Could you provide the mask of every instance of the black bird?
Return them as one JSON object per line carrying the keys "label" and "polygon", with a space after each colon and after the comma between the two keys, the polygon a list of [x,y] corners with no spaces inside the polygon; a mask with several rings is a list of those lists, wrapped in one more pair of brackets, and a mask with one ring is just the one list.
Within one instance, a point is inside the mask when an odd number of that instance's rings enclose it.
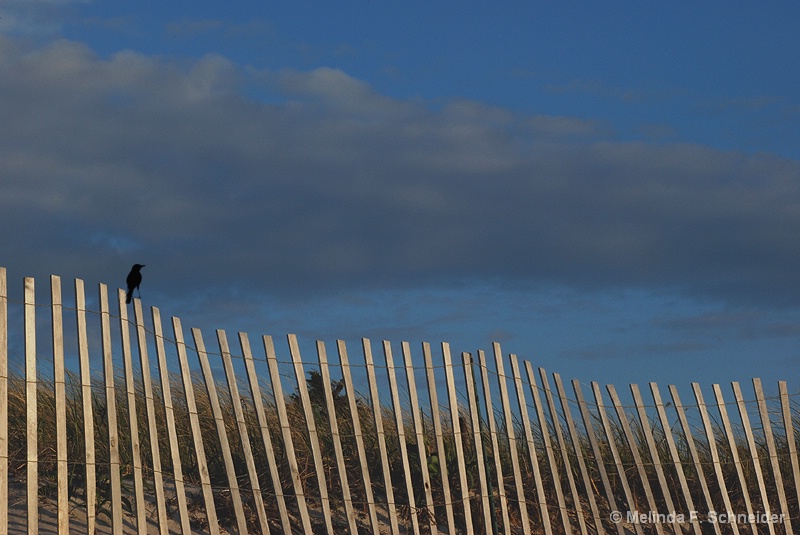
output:
{"label": "black bird", "polygon": [[139,286],[142,280],[142,276],[140,272],[141,268],[145,267],[144,265],[134,264],[130,272],[127,276],[126,281],[127,285],[126,304],[131,303],[132,298],[134,289],[139,290]]}

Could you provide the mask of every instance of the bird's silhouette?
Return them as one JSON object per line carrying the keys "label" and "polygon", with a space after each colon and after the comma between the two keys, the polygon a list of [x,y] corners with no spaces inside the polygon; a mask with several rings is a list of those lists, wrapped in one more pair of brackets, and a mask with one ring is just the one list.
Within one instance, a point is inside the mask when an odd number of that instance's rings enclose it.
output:
{"label": "bird's silhouette", "polygon": [[127,276],[126,281],[127,285],[126,304],[131,303],[132,298],[134,289],[139,290],[139,286],[142,280],[142,276],[139,270],[145,265],[134,264],[130,272]]}

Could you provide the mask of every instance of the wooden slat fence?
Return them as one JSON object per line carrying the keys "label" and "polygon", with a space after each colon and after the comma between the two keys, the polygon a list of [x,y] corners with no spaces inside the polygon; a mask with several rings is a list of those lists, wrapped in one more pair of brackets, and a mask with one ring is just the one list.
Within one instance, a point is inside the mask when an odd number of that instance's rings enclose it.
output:
{"label": "wooden slat fence", "polygon": [[264,335],[263,352],[255,351],[245,333],[238,333],[238,347],[230,346],[225,331],[217,330],[215,347],[207,347],[202,331],[193,328],[188,342],[178,317],[166,334],[158,308],[144,309],[140,300],[127,307],[122,290],[116,291],[117,310],[112,313],[107,286],[100,284],[96,296],[86,296],[82,280],[74,280],[74,294],[63,296],[60,278],[51,276],[49,298],[42,304],[34,279],[24,278],[19,299],[10,298],[5,269],[0,267],[0,533],[342,533],[663,534],[793,534],[800,521],[800,472],[796,436],[800,421],[798,384],[779,381],[775,395],[767,395],[760,380],[753,379],[750,391],[735,381],[730,387],[690,385],[692,402],[684,402],[673,384],[666,403],[656,382],[648,385],[649,397],[634,383],[627,392],[572,380],[570,393],[561,378],[492,346],[489,359],[483,350],[454,357],[447,342],[436,348],[383,341],[379,356],[368,339],[361,340],[361,358],[351,359],[346,341],[338,340],[334,356],[321,340],[310,350],[292,334],[284,347]]}

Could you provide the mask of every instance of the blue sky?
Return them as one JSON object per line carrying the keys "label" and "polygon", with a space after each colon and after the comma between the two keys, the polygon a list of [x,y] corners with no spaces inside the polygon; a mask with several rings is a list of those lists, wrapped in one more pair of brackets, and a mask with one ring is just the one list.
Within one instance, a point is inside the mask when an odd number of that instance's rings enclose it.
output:
{"label": "blue sky", "polygon": [[800,223],[800,108],[796,4],[716,3],[564,4],[524,2],[407,3],[392,5],[371,1],[311,3],[8,0],[0,6],[0,208],[0,245],[12,288],[22,276],[60,275],[121,286],[131,263],[144,263],[143,302],[184,319],[184,325],[272,334],[298,333],[302,340],[381,339],[451,343],[455,352],[489,349],[492,342],[564,377],[618,384],[653,381],[678,384],[787,379],[795,392],[800,314],[798,230]]}

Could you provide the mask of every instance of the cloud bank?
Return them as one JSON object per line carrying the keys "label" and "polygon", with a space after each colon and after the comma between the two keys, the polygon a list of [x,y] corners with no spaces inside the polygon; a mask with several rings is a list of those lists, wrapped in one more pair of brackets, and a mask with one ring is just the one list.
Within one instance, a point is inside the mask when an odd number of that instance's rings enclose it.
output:
{"label": "cloud bank", "polygon": [[161,265],[163,293],[178,295],[204,288],[226,288],[258,293],[304,295],[360,288],[395,288],[480,279],[518,284],[679,289],[725,299],[800,304],[794,278],[800,267],[796,238],[800,215],[800,163],[773,155],[727,152],[700,145],[618,141],[608,126],[579,118],[521,114],[468,101],[434,103],[397,100],[378,93],[367,84],[335,69],[270,72],[234,64],[220,55],[183,63],[124,51],[105,59],[79,44],[62,40],[37,49],[0,37],[0,225],[0,250],[20,268],[108,280],[108,273],[134,261]]}

